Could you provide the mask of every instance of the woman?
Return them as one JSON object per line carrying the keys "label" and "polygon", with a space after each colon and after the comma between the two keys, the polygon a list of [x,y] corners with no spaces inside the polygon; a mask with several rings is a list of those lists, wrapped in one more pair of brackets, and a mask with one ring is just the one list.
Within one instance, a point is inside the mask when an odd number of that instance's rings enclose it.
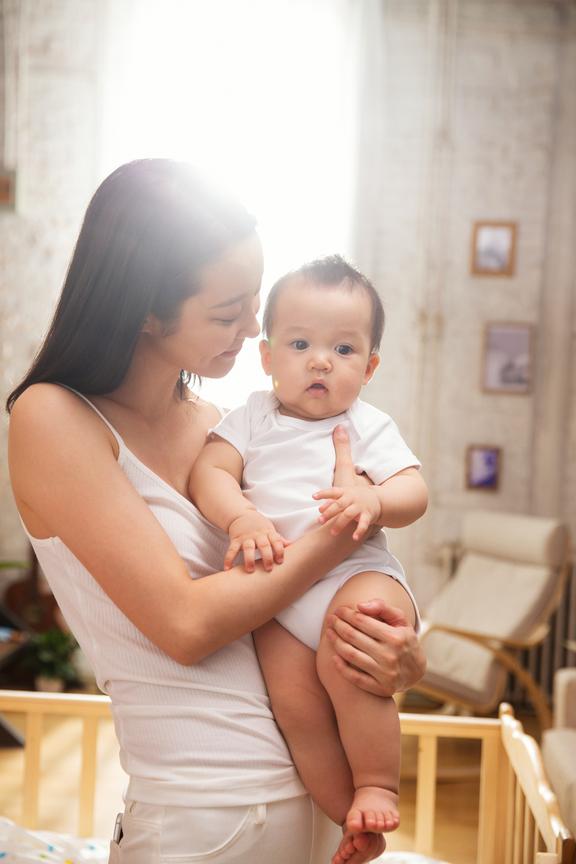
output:
{"label": "woman", "polygon": [[[244,862],[271,860],[279,864],[308,864],[320,823],[299,780],[269,709],[250,634],[350,553],[353,545],[349,530],[333,537],[328,524],[306,535],[286,549],[285,562],[271,572],[220,571],[227,540],[207,523],[186,497],[188,475],[208,432],[220,416],[217,409],[192,395],[186,386],[191,376],[222,377],[231,369],[246,337],[255,337],[263,257],[252,217],[203,181],[185,165],[165,160],[142,160],[120,167],[102,183],[89,205],[50,331],[28,374],[7,400],[11,413],[9,454],[12,485],[22,521],[62,611],[93,666],[100,688],[110,696],[123,765],[130,778],[123,821],[111,845],[111,860],[125,864],[179,861]],[[376,601],[363,612],[341,609],[331,633],[339,670],[362,688],[387,695],[418,680],[425,664],[415,636],[401,616]],[[369,860],[384,846],[378,835],[357,838],[351,864]],[[354,475],[345,441],[337,441],[339,479]]]}

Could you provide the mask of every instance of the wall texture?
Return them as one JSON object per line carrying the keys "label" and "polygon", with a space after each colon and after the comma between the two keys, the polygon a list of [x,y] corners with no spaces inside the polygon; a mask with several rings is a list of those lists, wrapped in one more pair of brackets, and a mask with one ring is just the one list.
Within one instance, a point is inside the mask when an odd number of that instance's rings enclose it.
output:
{"label": "wall texture", "polygon": [[[105,5],[94,0],[6,0],[2,3],[5,62],[0,72],[3,90],[9,95],[10,108],[5,117],[3,133],[5,166],[17,170],[17,204],[15,212],[0,212],[0,390],[2,401],[27,368],[47,325],[62,282],[80,220],[95,184],[98,140],[99,46],[100,20]],[[6,460],[7,418],[2,410],[0,430],[0,557],[13,557],[25,551],[25,541],[10,494]]]}
{"label": "wall texture", "polygon": [[[393,542],[423,602],[439,583],[438,551],[442,542],[457,536],[462,512],[472,507],[565,514],[576,530],[576,382],[573,375],[576,327],[574,239],[576,200],[574,149],[576,142],[576,13],[574,4],[534,0],[382,0],[371,5],[380,25],[368,59],[361,118],[369,142],[359,170],[358,259],[380,287],[389,317],[381,368],[368,396],[397,419],[411,444],[421,455],[432,492],[430,512],[420,524],[393,534]],[[109,6],[94,0],[3,0],[7,79],[3,79],[7,113],[4,134],[5,161],[18,172],[18,205],[15,213],[0,213],[0,392],[4,395],[22,374],[47,324],[83,210],[96,181],[101,83],[98,79]],[[520,321],[535,324],[537,336],[535,391],[529,396],[489,395],[480,390],[482,340],[485,321]],[[470,276],[470,239],[473,220],[515,220],[519,227],[517,274],[512,278],[489,279]],[[464,486],[464,453],[470,442],[503,447],[502,485],[497,493],[467,491]],[[10,497],[5,459],[6,419],[0,428],[0,557],[21,553],[25,544]]]}

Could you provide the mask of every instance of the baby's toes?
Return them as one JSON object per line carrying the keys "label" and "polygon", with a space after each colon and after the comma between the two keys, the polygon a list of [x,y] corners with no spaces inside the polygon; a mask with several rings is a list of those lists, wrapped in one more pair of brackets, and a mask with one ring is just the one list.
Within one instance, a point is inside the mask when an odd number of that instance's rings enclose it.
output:
{"label": "baby's toes", "polygon": [[373,810],[365,810],[364,813],[364,820],[365,830],[372,832],[376,832],[382,829],[378,828],[378,814]]}
{"label": "baby's toes", "polygon": [[388,830],[387,825],[388,822],[386,813],[382,811],[376,811],[375,815],[376,819],[376,826],[374,829],[374,833],[382,833]]}
{"label": "baby's toes", "polygon": [[362,832],[364,830],[364,821],[365,813],[358,808],[351,808],[347,815],[346,824],[346,828],[351,834]]}
{"label": "baby's toes", "polygon": [[397,829],[400,823],[399,812],[391,809],[383,814],[385,823],[385,827],[381,830],[388,832],[392,831]]}

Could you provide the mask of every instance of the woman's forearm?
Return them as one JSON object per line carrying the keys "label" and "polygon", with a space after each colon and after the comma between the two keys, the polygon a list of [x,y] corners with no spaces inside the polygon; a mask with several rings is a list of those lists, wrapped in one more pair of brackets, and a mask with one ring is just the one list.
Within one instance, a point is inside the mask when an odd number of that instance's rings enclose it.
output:
{"label": "woman's forearm", "polygon": [[336,537],[330,535],[330,524],[309,532],[285,549],[285,562],[267,573],[259,563],[254,573],[248,573],[240,566],[216,573],[183,586],[179,597],[173,599],[175,606],[175,631],[172,635],[170,655],[180,663],[189,664],[195,663],[222,647],[260,626],[300,596],[312,585],[348,556],[358,545],[352,538],[352,528],[347,529]]}

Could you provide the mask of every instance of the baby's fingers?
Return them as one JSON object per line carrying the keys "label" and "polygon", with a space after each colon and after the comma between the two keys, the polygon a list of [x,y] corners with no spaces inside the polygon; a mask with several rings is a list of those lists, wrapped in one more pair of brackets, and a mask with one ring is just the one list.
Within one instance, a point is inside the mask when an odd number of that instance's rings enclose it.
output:
{"label": "baby's fingers", "polygon": [[370,515],[367,511],[363,511],[360,515],[358,521],[358,525],[356,529],[353,534],[353,538],[356,542],[362,540],[371,524],[371,519]]}
{"label": "baby's fingers", "polygon": [[330,487],[330,488],[318,491],[312,495],[313,498],[318,500],[321,499],[337,499],[343,494],[344,490],[342,487]]}
{"label": "baby's fingers", "polygon": [[274,554],[268,535],[264,534],[256,536],[256,544],[261,556],[261,559],[265,570],[268,571],[272,570],[274,559]]}
{"label": "baby's fingers", "polygon": [[284,549],[288,542],[284,538],[279,535],[273,535],[270,539],[273,552],[274,563],[280,564],[283,563],[284,557]]}
{"label": "baby's fingers", "polygon": [[331,532],[334,536],[338,534],[352,521],[357,520],[361,511],[358,505],[350,504],[346,509],[339,514],[333,521],[331,528]]}
{"label": "baby's fingers", "polygon": [[245,539],[242,543],[242,549],[244,558],[245,568],[246,572],[253,572],[255,568],[255,541],[252,539]]}
{"label": "baby's fingers", "polygon": [[239,540],[231,541],[225,556],[224,561],[224,571],[231,568],[236,557],[241,548],[241,544]]}

